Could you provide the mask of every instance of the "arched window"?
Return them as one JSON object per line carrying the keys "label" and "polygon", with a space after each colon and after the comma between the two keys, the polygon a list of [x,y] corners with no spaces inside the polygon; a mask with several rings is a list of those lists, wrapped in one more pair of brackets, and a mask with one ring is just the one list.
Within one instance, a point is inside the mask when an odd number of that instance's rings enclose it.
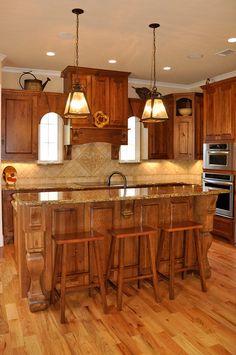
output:
{"label": "arched window", "polygon": [[145,158],[143,155],[143,151],[145,151],[145,147],[141,147],[142,142],[143,142],[144,135],[146,132],[148,130],[143,128],[143,124],[141,123],[139,118],[135,116],[131,116],[128,120],[128,144],[126,145],[121,145],[120,150],[119,158],[120,162],[125,163],[136,163],[141,161],[141,159]]}
{"label": "arched window", "polygon": [[120,150],[120,162],[140,162],[140,122],[138,117],[132,116],[128,118],[128,144],[126,145],[121,145]]}
{"label": "arched window", "polygon": [[63,158],[63,121],[61,117],[57,114],[53,112],[51,112],[44,115],[41,120],[39,127],[39,163],[58,163],[62,162]]}

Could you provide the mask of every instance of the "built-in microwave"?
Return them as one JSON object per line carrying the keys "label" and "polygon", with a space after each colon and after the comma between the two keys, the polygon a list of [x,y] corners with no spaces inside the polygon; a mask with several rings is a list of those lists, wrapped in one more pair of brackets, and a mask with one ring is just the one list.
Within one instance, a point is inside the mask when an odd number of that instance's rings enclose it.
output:
{"label": "built-in microwave", "polygon": [[203,168],[210,169],[214,169],[219,170],[217,169],[226,170],[236,170],[236,144],[232,142],[227,142],[229,143],[204,143],[203,148]]}

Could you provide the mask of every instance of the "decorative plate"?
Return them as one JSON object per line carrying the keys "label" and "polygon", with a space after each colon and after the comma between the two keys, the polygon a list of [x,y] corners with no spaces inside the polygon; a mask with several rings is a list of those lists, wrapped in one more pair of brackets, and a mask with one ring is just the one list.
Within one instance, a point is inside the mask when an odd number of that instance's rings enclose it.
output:
{"label": "decorative plate", "polygon": [[7,185],[14,185],[16,183],[17,179],[17,173],[15,168],[11,166],[6,166],[3,171],[3,178]]}
{"label": "decorative plate", "polygon": [[101,128],[109,124],[109,117],[106,115],[101,111],[98,111],[93,115],[94,119],[94,123],[96,127]]}

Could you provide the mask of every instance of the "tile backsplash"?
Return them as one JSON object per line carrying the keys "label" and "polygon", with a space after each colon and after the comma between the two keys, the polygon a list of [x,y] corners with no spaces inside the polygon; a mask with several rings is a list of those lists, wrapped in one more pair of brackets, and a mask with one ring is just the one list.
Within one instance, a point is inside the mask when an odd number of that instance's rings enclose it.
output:
{"label": "tile backsplash", "polygon": [[[66,161],[62,164],[52,165],[40,165],[34,162],[28,163],[16,163],[3,161],[1,165],[1,173],[6,165],[14,166],[17,172],[18,184],[36,184],[84,182],[104,182],[109,174],[115,170],[119,170],[127,176],[128,182],[136,182],[140,181],[155,182],[170,182],[174,181],[178,182],[201,183],[202,164],[202,160],[194,161],[159,160],[143,162],[138,164],[122,164],[115,160],[111,160],[111,145],[106,143],[92,143],[72,147],[72,160]],[[114,175],[114,180],[116,179]]]}

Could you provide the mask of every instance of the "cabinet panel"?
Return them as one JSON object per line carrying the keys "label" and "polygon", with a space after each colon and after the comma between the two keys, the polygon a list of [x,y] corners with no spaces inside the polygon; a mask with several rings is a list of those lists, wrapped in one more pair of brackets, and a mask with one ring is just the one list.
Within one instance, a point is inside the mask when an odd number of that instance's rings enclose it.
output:
{"label": "cabinet panel", "polygon": [[231,219],[226,218],[219,216],[214,216],[213,230],[212,234],[226,239],[233,244],[234,242],[234,221]]}
{"label": "cabinet panel", "polygon": [[38,147],[37,124],[37,101],[38,95],[32,92],[14,91],[3,90],[2,99],[2,159],[17,160],[36,160],[37,158]]}
{"label": "cabinet panel", "polygon": [[204,92],[204,139],[206,142],[217,141],[223,141],[236,138],[236,125],[235,120],[236,116],[235,112],[236,102],[236,78],[230,78],[222,81],[207,85],[202,87]]}
{"label": "cabinet panel", "polygon": [[148,158],[151,159],[167,159],[170,157],[169,146],[170,143],[169,138],[167,140],[168,132],[168,125],[165,121],[164,123],[157,123],[159,124],[153,123],[147,124],[148,130]]}
{"label": "cabinet panel", "polygon": [[192,159],[193,157],[193,130],[192,117],[190,118],[176,118],[176,121],[174,125],[174,158],[177,159]]}
{"label": "cabinet panel", "polygon": [[121,77],[111,77],[110,80],[110,124],[113,125],[122,125],[127,126],[128,114],[128,82],[127,78]]}
{"label": "cabinet panel", "polygon": [[109,98],[110,94],[109,89],[109,77],[96,75],[92,77],[92,100],[91,104],[92,114],[96,113],[97,111],[101,111],[105,114],[109,116],[110,112]]}

